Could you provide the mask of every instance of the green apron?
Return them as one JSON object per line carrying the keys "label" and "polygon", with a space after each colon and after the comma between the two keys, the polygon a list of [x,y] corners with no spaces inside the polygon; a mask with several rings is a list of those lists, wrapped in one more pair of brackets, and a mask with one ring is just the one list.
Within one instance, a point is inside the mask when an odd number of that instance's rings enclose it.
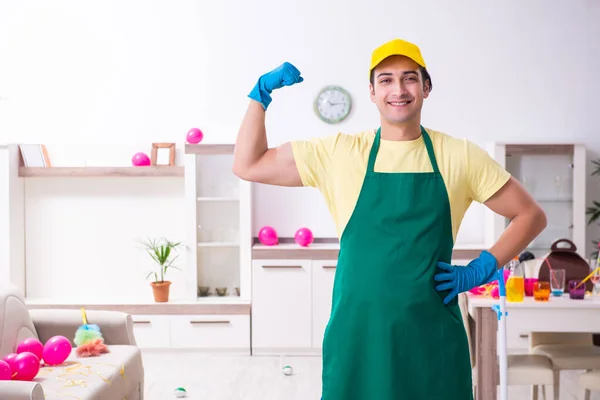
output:
{"label": "green apron", "polygon": [[453,245],[451,212],[445,184],[439,171],[431,141],[426,131],[420,127],[433,172],[423,173],[387,173],[373,172],[380,143],[380,129],[378,129],[370,152],[366,174],[356,206],[340,240],[340,250],[334,283],[331,314],[325,332],[323,343],[322,400],[469,400],[473,399],[470,359],[467,339],[456,297],[449,305],[442,304],[446,292],[436,292],[434,277],[437,260],[450,263]]}

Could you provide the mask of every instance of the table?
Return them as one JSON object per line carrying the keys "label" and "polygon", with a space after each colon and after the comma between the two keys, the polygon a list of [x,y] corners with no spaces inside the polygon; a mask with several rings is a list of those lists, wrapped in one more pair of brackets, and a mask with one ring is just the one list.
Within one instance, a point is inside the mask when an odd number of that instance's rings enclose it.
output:
{"label": "table", "polygon": [[[561,297],[551,297],[549,302],[537,302],[531,297],[526,297],[522,303],[506,303],[507,309],[507,341],[511,340],[510,335],[520,332],[581,332],[600,333],[600,296],[587,297],[583,300],[571,300],[567,294]],[[490,308],[499,301],[488,297],[475,295],[468,293],[467,298],[468,309],[475,322],[475,336],[474,340],[475,358],[475,367],[477,371],[476,392],[476,400],[497,400],[498,371],[496,337],[498,321],[496,312]]]}

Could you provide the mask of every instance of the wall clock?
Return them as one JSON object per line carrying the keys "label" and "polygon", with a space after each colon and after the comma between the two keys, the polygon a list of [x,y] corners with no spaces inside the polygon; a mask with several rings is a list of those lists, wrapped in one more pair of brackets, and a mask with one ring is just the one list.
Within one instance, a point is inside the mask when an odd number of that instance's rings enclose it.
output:
{"label": "wall clock", "polygon": [[350,94],[344,89],[338,86],[332,85],[328,85],[321,89],[314,100],[314,110],[318,117],[323,121],[330,124],[333,124],[341,122],[347,118],[351,110],[352,104],[352,100]]}

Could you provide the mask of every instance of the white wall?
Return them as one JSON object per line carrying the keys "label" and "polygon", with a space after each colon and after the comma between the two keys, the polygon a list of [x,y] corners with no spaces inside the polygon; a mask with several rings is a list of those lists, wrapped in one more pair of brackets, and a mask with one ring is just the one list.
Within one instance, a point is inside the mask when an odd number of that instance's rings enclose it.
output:
{"label": "white wall", "polygon": [[[401,37],[419,43],[432,75],[434,89],[424,108],[424,125],[470,139],[484,147],[489,141],[581,142],[588,146],[590,158],[600,156],[599,112],[600,74],[600,2],[589,0],[532,0],[527,2],[429,1],[341,0],[263,1],[96,1],[0,2],[0,141],[46,143],[53,158],[63,164],[128,164],[131,152],[154,142],[174,141],[182,147],[186,131],[194,125],[204,130],[206,143],[233,143],[247,104],[247,95],[259,76],[287,60],[297,65],[305,79],[302,84],[276,92],[268,114],[268,135],[271,146],[293,139],[369,129],[378,125],[378,114],[368,97],[367,69],[372,48],[392,38]],[[317,191],[261,186],[257,189],[254,228],[274,224],[282,235],[291,235],[301,224],[311,227],[317,236],[335,236],[335,228]],[[312,99],[320,88],[328,84],[340,84],[354,96],[354,110],[350,120],[338,126],[327,126],[312,113]],[[32,182],[29,192],[53,196],[57,207],[89,207],[63,197],[74,193],[73,183],[62,182],[61,191]],[[471,212],[460,233],[465,242],[476,240],[481,233],[477,210]],[[598,179],[589,181],[588,203],[600,197]],[[115,160],[105,150],[114,146],[123,149]],[[106,238],[114,225],[101,225],[102,237]],[[71,148],[87,150],[87,160]],[[120,211],[126,216],[136,203]],[[592,226],[589,237],[600,235]]]}

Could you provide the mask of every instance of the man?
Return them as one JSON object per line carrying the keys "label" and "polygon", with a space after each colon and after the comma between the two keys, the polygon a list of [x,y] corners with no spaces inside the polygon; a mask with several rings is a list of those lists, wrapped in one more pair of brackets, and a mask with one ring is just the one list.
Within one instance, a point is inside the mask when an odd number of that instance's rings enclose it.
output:
{"label": "man", "polygon": [[[457,301],[457,294],[495,279],[497,269],[513,258],[546,227],[545,213],[520,185],[484,151],[472,143],[421,126],[421,109],[433,86],[419,48],[411,43],[396,38],[373,51],[369,73],[370,98],[380,111],[380,128],[352,135],[338,134],[319,139],[292,141],[270,149],[266,140],[265,116],[273,90],[303,82],[298,70],[288,62],[260,77],[250,96],[251,100],[236,141],[233,171],[238,177],[250,181],[283,186],[313,186],[321,191],[333,216],[340,238],[340,250],[333,290],[332,308],[323,343],[322,400],[410,400],[429,399],[462,400],[473,399],[469,351]],[[461,220],[472,201],[478,201],[512,221],[496,244],[465,266],[450,266],[452,249]]]}

